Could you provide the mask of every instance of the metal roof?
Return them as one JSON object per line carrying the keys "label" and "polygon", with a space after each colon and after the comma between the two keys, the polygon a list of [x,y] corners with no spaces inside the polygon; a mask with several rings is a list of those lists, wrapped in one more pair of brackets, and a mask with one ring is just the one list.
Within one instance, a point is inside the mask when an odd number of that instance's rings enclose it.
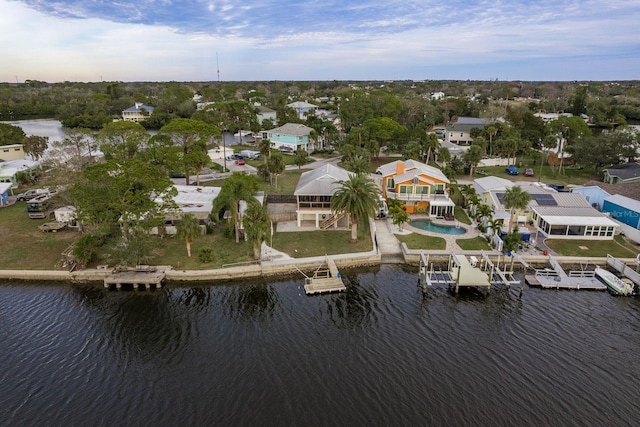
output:
{"label": "metal roof", "polygon": [[321,195],[332,196],[340,187],[337,181],[344,181],[349,179],[350,173],[344,169],[330,164],[326,164],[319,168],[302,173],[293,195]]}
{"label": "metal roof", "polygon": [[604,199],[605,202],[613,203],[623,208],[636,212],[640,212],[640,201],[624,196],[617,194],[611,196]]}

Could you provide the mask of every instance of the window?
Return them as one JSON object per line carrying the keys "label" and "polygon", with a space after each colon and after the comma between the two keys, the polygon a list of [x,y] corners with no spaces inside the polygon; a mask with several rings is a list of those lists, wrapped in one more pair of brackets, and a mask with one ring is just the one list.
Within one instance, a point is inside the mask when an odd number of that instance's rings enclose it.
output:
{"label": "window", "polygon": [[407,194],[412,194],[413,190],[413,188],[412,186],[402,185],[400,187],[400,193]]}

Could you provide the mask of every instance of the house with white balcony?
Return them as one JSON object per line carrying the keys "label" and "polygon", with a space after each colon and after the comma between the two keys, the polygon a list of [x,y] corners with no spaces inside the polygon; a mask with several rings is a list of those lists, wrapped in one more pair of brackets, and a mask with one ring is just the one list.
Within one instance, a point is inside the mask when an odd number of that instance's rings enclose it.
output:
{"label": "house with white balcony", "polygon": [[286,153],[293,153],[302,150],[309,152],[322,148],[322,141],[320,138],[317,143],[310,136],[313,129],[302,124],[294,123],[288,123],[282,126],[262,132],[262,139],[270,139],[272,147]]}
{"label": "house with white balcony", "polygon": [[147,119],[154,111],[154,107],[149,106],[142,103],[136,102],[134,106],[122,111],[123,120],[137,122],[141,122]]}
{"label": "house with white balcony", "polygon": [[395,199],[403,202],[407,212],[411,214],[421,213],[434,217],[453,218],[455,204],[449,197],[448,187],[450,183],[449,179],[443,174],[441,170],[418,161],[409,159],[410,160],[399,160],[380,166],[377,171],[382,177],[382,193],[385,200]]}

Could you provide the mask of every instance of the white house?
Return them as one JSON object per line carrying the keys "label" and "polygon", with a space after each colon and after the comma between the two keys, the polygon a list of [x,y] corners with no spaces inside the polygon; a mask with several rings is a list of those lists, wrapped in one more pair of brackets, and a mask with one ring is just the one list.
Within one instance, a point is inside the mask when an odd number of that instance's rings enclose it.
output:
{"label": "white house", "polygon": [[312,104],[305,101],[297,101],[286,105],[288,107],[294,109],[300,119],[306,119],[306,117],[310,115],[314,115],[318,107],[317,105]]}
{"label": "white house", "polygon": [[122,111],[123,120],[127,121],[140,122],[145,120],[154,112],[154,107],[153,107],[136,102],[134,106]]}

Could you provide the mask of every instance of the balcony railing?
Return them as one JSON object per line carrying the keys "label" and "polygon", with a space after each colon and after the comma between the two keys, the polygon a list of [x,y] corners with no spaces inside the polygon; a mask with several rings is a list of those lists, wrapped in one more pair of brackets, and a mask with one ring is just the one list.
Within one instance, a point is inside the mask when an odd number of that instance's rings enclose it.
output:
{"label": "balcony railing", "polygon": [[301,209],[331,209],[331,203],[329,202],[299,202],[298,204],[298,208]]}
{"label": "balcony railing", "polygon": [[447,191],[445,191],[434,193],[400,193],[395,191],[395,189],[387,189],[387,197],[399,200],[414,201],[434,201],[438,200],[445,201],[450,199]]}

